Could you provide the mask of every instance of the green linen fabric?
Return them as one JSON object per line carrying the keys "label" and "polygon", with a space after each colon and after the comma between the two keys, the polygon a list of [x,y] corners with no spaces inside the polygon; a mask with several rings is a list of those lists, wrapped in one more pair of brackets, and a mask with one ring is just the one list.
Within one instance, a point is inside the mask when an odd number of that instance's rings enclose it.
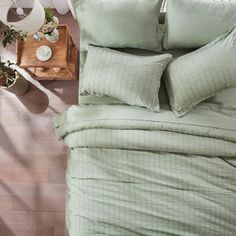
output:
{"label": "green linen fabric", "polygon": [[[79,91],[79,103],[82,104],[125,104],[125,103],[117,99],[107,96],[100,96],[92,95],[88,94],[84,95],[81,94],[81,90],[83,81],[83,75],[82,77],[84,66],[83,60],[84,61],[86,61],[87,53],[81,53],[80,58],[80,72],[81,74],[79,84],[80,82]],[[194,50],[186,49],[179,49],[175,50],[161,51],[157,52],[139,49],[130,48],[126,48],[124,49],[117,49],[120,51],[130,54],[138,56],[155,56],[167,53],[172,55],[173,58],[177,58]],[[160,88],[158,93],[159,101],[160,105],[164,103],[168,103],[168,98],[164,82],[162,79]],[[83,40],[83,38],[80,39]]]}
{"label": "green linen fabric", "polygon": [[224,33],[232,27],[232,25],[236,23],[236,1],[231,1],[225,0],[221,1],[207,0],[168,0],[167,8],[166,23],[165,21],[166,26],[164,40],[164,49],[179,48],[198,48],[205,45],[209,43],[217,37]]}
{"label": "green linen fabric", "polygon": [[80,25],[80,33],[84,39],[83,42],[100,46],[108,47],[123,48],[125,47],[140,48],[152,50],[159,50],[161,47],[160,38],[162,34],[159,30],[158,16],[159,18],[162,0],[85,0],[81,0],[76,5],[77,18]]}
{"label": "green linen fabric", "polygon": [[170,54],[166,54],[155,56],[135,56],[130,54],[124,53],[106,48],[102,48],[91,46],[89,46],[88,53],[83,74],[83,80],[81,90],[81,94],[107,95],[120,100],[130,105],[142,106],[157,112],[159,111],[159,104],[158,93],[160,86],[161,77],[166,66],[172,57]]}
{"label": "green linen fabric", "polygon": [[215,95],[224,89],[232,87],[236,82],[236,46],[236,24],[231,30],[216,39],[211,43],[193,52],[178,58],[170,63],[166,69],[165,74],[165,82],[171,107],[177,116],[182,116],[189,112],[192,108],[201,102]]}
{"label": "green linen fabric", "polygon": [[232,87],[216,94],[216,96],[210,98],[196,106],[195,109],[200,110],[210,110],[218,112],[220,112],[223,114],[227,114],[236,117],[236,87]]}
{"label": "green linen fabric", "polygon": [[154,236],[159,235],[165,236],[174,235],[201,235],[214,236],[219,235],[236,236],[236,230],[236,133],[235,118],[210,111],[194,111],[180,120],[170,111],[164,110],[160,113],[151,112],[146,109],[136,107],[103,105],[91,106],[72,106],[61,115],[56,117],[54,124],[58,138],[63,140],[70,149],[70,157],[68,161],[67,178],[67,226],[68,236],[87,235],[91,236],[104,235]]}

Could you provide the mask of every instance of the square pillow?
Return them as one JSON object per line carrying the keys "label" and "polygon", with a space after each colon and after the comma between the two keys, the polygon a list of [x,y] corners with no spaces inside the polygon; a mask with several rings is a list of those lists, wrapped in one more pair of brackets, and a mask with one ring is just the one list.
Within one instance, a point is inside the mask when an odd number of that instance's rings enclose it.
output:
{"label": "square pillow", "polygon": [[165,73],[165,82],[171,106],[175,114],[179,117],[184,115],[190,111],[194,106],[207,99],[219,92],[234,85],[236,81],[236,24],[231,30],[216,39],[211,43],[193,52],[173,60],[167,67]]}
{"label": "square pillow", "polygon": [[171,54],[166,54],[155,56],[136,56],[129,54],[105,48],[101,48],[92,46],[89,46],[88,53],[83,73],[81,92],[82,95],[86,95],[91,94],[100,96],[105,95],[113,97],[122,101],[130,105],[145,107],[153,111],[159,112],[159,106],[158,93],[160,86],[161,77],[166,66],[172,58]]}
{"label": "square pillow", "polygon": [[[158,18],[160,14],[161,5],[163,0],[90,0],[80,0],[77,4],[76,8],[77,16],[80,26],[80,32],[83,42],[87,42],[87,45],[90,44],[106,47],[122,48],[126,47],[147,49],[150,50],[157,50],[161,48],[160,37],[161,35],[158,22]],[[81,46],[85,48],[86,44]]]}
{"label": "square pillow", "polygon": [[232,25],[236,23],[236,1],[223,0],[168,0],[167,5],[167,10],[165,27],[164,46],[165,49],[182,48],[198,48],[204,46],[230,29]]}

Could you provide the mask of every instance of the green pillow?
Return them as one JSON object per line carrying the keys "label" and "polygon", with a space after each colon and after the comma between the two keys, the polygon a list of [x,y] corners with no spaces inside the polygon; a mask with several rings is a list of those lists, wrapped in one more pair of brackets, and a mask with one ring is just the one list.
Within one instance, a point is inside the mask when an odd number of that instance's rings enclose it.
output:
{"label": "green pillow", "polygon": [[165,28],[164,47],[165,49],[182,48],[198,48],[203,46],[209,43],[217,37],[226,32],[236,23],[236,1],[223,0],[168,0],[167,9]]}
{"label": "green pillow", "polygon": [[82,85],[81,90],[82,95],[86,95],[91,94],[100,96],[105,95],[113,97],[122,101],[130,105],[145,107],[153,111],[159,111],[159,107],[158,92],[159,90],[161,77],[166,66],[172,57],[170,54],[166,54],[155,56],[136,56],[105,48],[89,46],[88,53],[83,73],[83,78],[81,84]]}
{"label": "green pillow", "polygon": [[[107,47],[122,48],[126,47],[147,49],[152,50],[158,50],[161,46],[160,41],[161,35],[159,28],[158,19],[160,12],[161,5],[163,0],[90,0],[80,0],[76,6],[77,17],[80,25],[80,33],[84,43]],[[82,45],[82,49],[86,47],[86,45]]]}
{"label": "green pillow", "polygon": [[236,24],[231,30],[216,39],[211,43],[193,52],[178,58],[170,63],[166,69],[165,76],[165,82],[171,106],[177,116],[182,116],[189,112],[193,107],[202,101],[213,96],[217,93],[235,84],[236,80]]}

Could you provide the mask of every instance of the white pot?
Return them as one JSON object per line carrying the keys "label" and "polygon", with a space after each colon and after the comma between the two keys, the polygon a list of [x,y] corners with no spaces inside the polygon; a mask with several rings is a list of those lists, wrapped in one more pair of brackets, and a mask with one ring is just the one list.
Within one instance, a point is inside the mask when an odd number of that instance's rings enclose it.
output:
{"label": "white pot", "polygon": [[7,91],[8,91],[15,94],[16,96],[21,95],[27,92],[27,91],[29,87],[29,82],[17,72],[15,72],[16,80],[8,87],[4,86],[0,86]]}
{"label": "white pot", "polygon": [[49,33],[51,34],[46,34],[45,37],[49,42],[54,43],[58,41],[59,39],[59,31],[56,29],[54,29],[53,32]]}

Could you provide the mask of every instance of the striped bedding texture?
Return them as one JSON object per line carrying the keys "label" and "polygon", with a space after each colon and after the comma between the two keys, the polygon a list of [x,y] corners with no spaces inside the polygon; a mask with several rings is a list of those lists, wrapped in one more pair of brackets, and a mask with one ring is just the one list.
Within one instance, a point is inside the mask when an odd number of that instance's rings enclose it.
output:
{"label": "striped bedding texture", "polygon": [[160,87],[162,74],[168,64],[172,58],[172,54],[166,54],[151,56],[136,56],[131,54],[125,53],[107,48],[89,46],[83,74],[83,81],[80,88],[81,94],[88,95],[94,94],[101,97],[105,95],[116,98],[130,105],[145,107],[153,111],[159,112],[160,108],[159,105],[158,92]]}
{"label": "striped bedding texture", "polygon": [[198,235],[215,236],[236,236],[236,133],[235,116],[225,114],[209,110],[194,110],[180,120],[168,109],[162,109],[160,113],[152,112],[142,108],[119,105],[85,105],[83,106],[73,106],[55,118],[54,125],[58,139],[63,140],[70,149],[67,174],[68,197],[67,202],[67,230],[68,236],[106,235],[113,236],[134,236],[179,235],[194,236]]}
{"label": "striped bedding texture", "polygon": [[165,74],[165,81],[166,87],[169,97],[170,104],[173,111],[177,116],[182,116],[189,112],[192,108],[201,102],[214,96],[221,91],[230,88],[236,84],[236,46],[236,23],[231,29],[208,44],[201,48],[183,56],[177,58],[168,65]]}

